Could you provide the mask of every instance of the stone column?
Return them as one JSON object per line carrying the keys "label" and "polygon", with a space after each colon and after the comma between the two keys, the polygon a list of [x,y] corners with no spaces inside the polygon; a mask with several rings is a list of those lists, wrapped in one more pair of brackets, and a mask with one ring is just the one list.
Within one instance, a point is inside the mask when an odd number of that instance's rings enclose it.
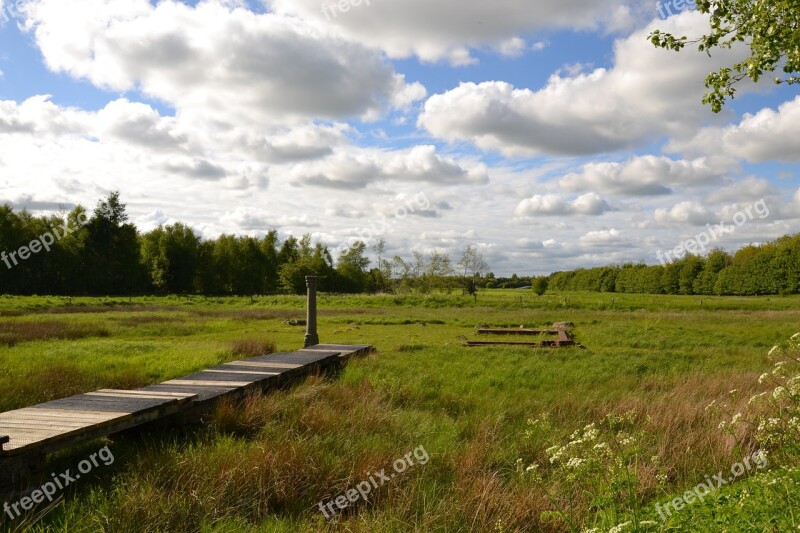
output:
{"label": "stone column", "polygon": [[317,329],[317,314],[316,297],[318,276],[306,276],[307,294],[307,327],[304,345],[307,348],[319,344],[319,339]]}

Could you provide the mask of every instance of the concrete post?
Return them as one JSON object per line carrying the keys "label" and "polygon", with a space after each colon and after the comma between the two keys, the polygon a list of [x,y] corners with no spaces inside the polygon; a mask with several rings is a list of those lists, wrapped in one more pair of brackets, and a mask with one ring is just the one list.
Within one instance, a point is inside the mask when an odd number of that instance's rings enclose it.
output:
{"label": "concrete post", "polygon": [[304,345],[307,348],[319,344],[319,339],[317,329],[317,314],[316,297],[318,276],[306,276],[307,294],[307,327]]}

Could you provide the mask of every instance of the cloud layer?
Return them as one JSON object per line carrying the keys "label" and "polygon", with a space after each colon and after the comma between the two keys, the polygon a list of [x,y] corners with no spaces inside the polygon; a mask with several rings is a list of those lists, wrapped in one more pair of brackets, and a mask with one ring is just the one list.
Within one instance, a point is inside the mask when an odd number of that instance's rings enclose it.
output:
{"label": "cloud layer", "polygon": [[[370,233],[388,240],[387,255],[408,255],[411,249],[448,251],[455,257],[468,243],[480,247],[496,273],[531,273],[646,259],[762,198],[770,205],[770,216],[723,237],[719,244],[730,249],[797,231],[800,209],[798,177],[800,97],[783,101],[764,91],[716,117],[700,104],[707,72],[742,57],[741,49],[707,56],[689,51],[679,54],[655,49],[645,38],[654,27],[689,35],[701,34],[709,22],[701,14],[686,13],[658,22],[652,2],[567,0],[559,2],[372,0],[326,18],[318,0],[270,0],[258,11],[242,0],[203,0],[192,6],[178,1],[118,0],[26,0],[22,31],[8,23],[2,31],[17,32],[19,45],[36,50],[44,66],[12,64],[22,50],[9,50],[9,72],[31,70],[31,76],[6,80],[22,88],[0,102],[0,201],[41,212],[82,203],[89,206],[111,190],[119,189],[141,230],[184,220],[208,238],[224,232],[258,235],[277,227],[283,237],[307,232],[335,247]],[[573,45],[578,35],[606,48],[591,57]],[[422,195],[430,201],[400,218],[397,210]],[[44,88],[29,80],[47,80]]]}

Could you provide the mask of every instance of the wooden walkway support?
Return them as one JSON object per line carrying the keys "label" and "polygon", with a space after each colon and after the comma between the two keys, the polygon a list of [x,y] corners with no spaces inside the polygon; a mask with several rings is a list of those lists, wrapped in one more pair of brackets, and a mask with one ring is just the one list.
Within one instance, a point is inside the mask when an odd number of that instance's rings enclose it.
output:
{"label": "wooden walkway support", "polygon": [[373,347],[366,345],[316,345],[296,352],[271,354],[228,363],[180,378],[134,390],[120,390],[104,389],[0,414],[0,487],[21,488],[43,465],[46,454],[97,438],[114,434],[151,422],[177,416],[189,419],[206,412],[221,398],[238,398],[255,391],[265,391],[296,380],[314,371],[327,369],[343,362],[350,357],[369,353]]}

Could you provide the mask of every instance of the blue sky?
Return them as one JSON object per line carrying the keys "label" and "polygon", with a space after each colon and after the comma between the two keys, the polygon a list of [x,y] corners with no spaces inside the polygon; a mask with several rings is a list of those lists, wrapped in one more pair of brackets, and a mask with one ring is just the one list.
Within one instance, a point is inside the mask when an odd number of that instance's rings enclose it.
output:
{"label": "blue sky", "polygon": [[[514,0],[480,1],[371,0],[333,18],[324,16],[319,0],[214,1],[192,2],[21,0],[18,14],[0,28],[0,199],[19,208],[82,204],[90,206],[109,191],[119,189],[141,231],[182,220],[208,238],[224,233],[259,235],[277,227],[283,236],[310,233],[335,249],[360,237],[370,242],[385,237],[390,253],[408,257],[411,250],[448,252],[456,259],[467,244],[479,247],[497,274],[530,274],[627,261],[657,262],[655,255],[763,200],[770,210],[713,243],[729,250],[797,231],[800,218],[800,102],[796,87],[742,84],[738,97],[718,116],[701,105],[705,74],[745,56],[743,48],[707,57],[691,49],[679,54],[654,49],[645,38],[653,28],[699,36],[709,24],[702,14],[687,11],[662,21],[653,2],[546,0],[533,4]],[[413,198],[426,200],[401,218],[395,214]]]}

